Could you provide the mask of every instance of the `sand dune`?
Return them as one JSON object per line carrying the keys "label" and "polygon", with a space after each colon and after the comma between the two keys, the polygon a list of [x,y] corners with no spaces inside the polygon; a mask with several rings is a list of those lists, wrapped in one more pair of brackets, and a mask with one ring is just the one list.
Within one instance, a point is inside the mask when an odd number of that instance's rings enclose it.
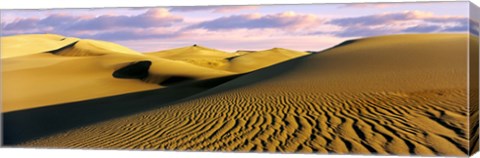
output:
{"label": "sand dune", "polygon": [[308,53],[279,48],[277,48],[261,51],[238,51],[231,53],[221,51],[197,45],[185,47],[151,53],[147,53],[147,55],[169,59],[183,61],[191,63],[197,65],[215,69],[224,70],[236,73],[244,73],[249,72],[263,68],[285,61],[301,56],[308,55]]}
{"label": "sand dune", "polygon": [[229,58],[230,63],[229,70],[235,72],[248,72],[266,67],[282,62],[295,58],[309,54],[309,53],[279,48],[275,48],[267,50],[250,52],[252,51],[236,51],[240,55]]}
{"label": "sand dune", "polygon": [[[2,90],[2,111],[6,112],[76,101],[141,91],[155,89],[189,80],[199,80],[234,75],[230,72],[206,68],[183,62],[147,56],[124,47],[112,43],[90,40],[79,40],[68,43],[62,43],[57,41],[62,36],[50,35],[27,35],[21,36],[2,37],[2,41],[24,41],[21,51],[7,44],[6,48],[2,47],[2,79],[3,83]],[[149,72],[145,78],[117,77],[121,69],[143,61],[148,61],[152,64],[140,71]],[[29,47],[36,43],[41,46]],[[123,73],[123,77],[129,74]]]}
{"label": "sand dune", "polygon": [[420,35],[399,35],[370,38],[351,41],[321,53],[297,58],[250,73],[171,105],[74,129],[39,139],[26,142],[19,145],[24,147],[101,148],[182,150],[219,151],[243,151],[344,153],[363,154],[371,153],[380,154],[459,155],[464,156],[468,153],[467,106],[467,54],[458,52],[467,52],[467,34],[422,34]]}
{"label": "sand dune", "polygon": [[21,56],[25,55],[36,54],[56,50],[74,43],[80,40],[76,38],[64,37],[59,35],[47,34],[33,34],[31,35],[23,35],[3,37],[0,40],[1,46],[0,44],[1,59]]}
{"label": "sand dune", "polygon": [[229,64],[227,58],[238,55],[234,53],[229,53],[222,51],[209,48],[197,45],[192,45],[194,46],[190,46],[179,48],[149,53],[145,53],[148,55],[158,57],[175,60],[183,61],[191,63],[197,65],[216,69],[225,70]]}
{"label": "sand dune", "polygon": [[55,54],[65,56],[95,56],[97,55],[116,54],[120,53],[123,54],[140,55],[140,53],[125,47],[112,43],[103,41],[93,40],[83,39],[83,40],[76,41],[75,44],[70,47],[64,47],[66,48],[60,50],[54,51]]}
{"label": "sand dune", "polygon": [[469,41],[470,46],[469,49],[470,53],[469,54],[469,66],[470,64],[469,70],[470,74],[469,75],[469,135],[469,148],[470,150],[469,155],[477,151],[478,151],[479,145],[478,137],[479,135],[479,96],[479,65],[479,48],[480,50],[479,43],[479,37],[474,35],[470,34]]}

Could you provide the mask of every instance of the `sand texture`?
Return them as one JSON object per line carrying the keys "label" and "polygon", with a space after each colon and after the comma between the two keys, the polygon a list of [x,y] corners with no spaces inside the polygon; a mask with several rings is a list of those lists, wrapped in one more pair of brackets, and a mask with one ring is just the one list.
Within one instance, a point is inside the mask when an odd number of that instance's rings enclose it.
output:
{"label": "sand texture", "polygon": [[[235,74],[225,71],[212,69],[167,59],[150,57],[113,43],[91,40],[78,40],[72,43],[63,43],[55,40],[64,38],[56,35],[21,35],[23,36],[2,37],[2,41],[25,41],[17,44],[21,51],[14,49],[12,45],[2,43],[2,111],[7,112],[40,107],[62,103],[71,102],[148,90],[155,89],[189,80],[200,80],[225,76]],[[138,62],[146,62],[150,64],[143,68],[139,67]],[[117,71],[128,67],[138,69],[134,71]],[[144,70],[145,76],[139,75]],[[28,49],[33,53],[25,53]],[[36,45],[32,45],[36,42],[40,42]],[[125,72],[121,75],[117,72]]]}
{"label": "sand texture", "polygon": [[179,48],[149,53],[146,53],[146,55],[170,59],[173,60],[182,61],[190,63],[201,66],[217,69],[223,70],[227,70],[229,63],[227,59],[228,58],[238,55],[234,53],[228,53],[223,51],[212,49],[205,47],[197,45],[185,47]]}
{"label": "sand texture", "polygon": [[[195,81],[180,85],[176,85],[146,93],[142,92],[121,95],[110,99],[94,99],[84,103],[58,105],[59,109],[82,105],[105,106],[125,114],[60,130],[53,133],[14,144],[21,147],[86,148],[209,151],[326,153],[420,155],[437,155],[464,156],[469,153],[469,142],[467,94],[467,56],[468,34],[416,34],[412,35],[397,35],[368,38],[345,42],[333,48],[311,55],[279,48],[265,51],[251,52],[241,52],[227,63],[226,67],[216,68],[175,59],[177,55],[172,53],[171,56],[157,56],[161,61],[150,60],[154,63],[165,61],[186,64],[192,67],[214,70],[218,73],[204,76],[232,76],[215,82],[198,77]],[[202,87],[186,96],[167,103],[158,94],[174,92],[182,94],[182,87]],[[17,59],[52,56],[52,54],[36,54],[11,59]],[[121,80],[127,84],[147,84],[141,80]],[[106,116],[97,112],[88,116],[90,120]],[[141,111],[128,110],[148,104],[149,107]],[[27,75],[36,72],[31,68],[22,68]],[[220,58],[225,57],[222,52],[208,54]],[[55,109],[44,108],[43,113],[54,113]],[[146,60],[151,58],[142,56],[132,61]],[[106,54],[100,60],[112,60]],[[4,76],[10,75],[8,71],[2,69]],[[42,82],[55,82],[45,78]],[[61,125],[61,120],[48,125],[56,124]],[[265,64],[275,60],[277,64]],[[64,85],[79,85],[72,82]],[[271,59],[269,54],[277,54]],[[78,60],[88,60],[82,56]],[[150,68],[149,73],[157,72]],[[198,49],[189,47],[179,49]],[[143,89],[156,88],[147,86]],[[127,107],[115,109],[116,106]],[[244,75],[238,72],[249,72]],[[113,110],[105,110],[107,114]],[[124,102],[121,98],[130,100]],[[26,116],[29,110],[24,110]]]}
{"label": "sand texture", "polygon": [[470,149],[469,151],[469,155],[473,154],[479,150],[479,140],[478,142],[479,134],[479,86],[479,56],[480,52],[479,43],[479,39],[476,35],[470,34],[469,41],[469,66],[470,64],[469,71],[469,142]]}
{"label": "sand texture", "polygon": [[36,54],[56,50],[62,48],[66,46],[75,43],[80,39],[72,38],[67,38],[62,36],[50,34],[43,35],[39,34],[37,35],[23,35],[4,37],[0,38],[1,48],[0,50],[2,59],[32,54]]}
{"label": "sand texture", "polygon": [[307,55],[309,53],[279,48],[268,49],[270,50],[256,51],[251,51],[247,52],[243,51],[236,51],[240,55],[232,57],[228,59],[230,61],[229,70],[235,72],[248,72],[256,70],[270,66],[285,61],[303,56]]}
{"label": "sand texture", "polygon": [[263,68],[282,62],[299,57],[304,56],[310,53],[279,48],[275,48],[267,50],[259,51],[238,51],[231,53],[226,52],[218,50],[212,49],[197,45],[168,50],[150,53],[147,53],[147,55],[164,58],[191,63],[197,65],[215,69],[224,70],[229,71],[235,73],[244,73],[249,72]]}

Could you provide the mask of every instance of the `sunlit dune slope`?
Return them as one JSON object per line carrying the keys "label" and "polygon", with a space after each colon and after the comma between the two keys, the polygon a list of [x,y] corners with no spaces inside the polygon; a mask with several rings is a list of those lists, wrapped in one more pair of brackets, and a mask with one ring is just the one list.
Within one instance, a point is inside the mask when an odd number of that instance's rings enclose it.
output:
{"label": "sunlit dune slope", "polygon": [[225,59],[237,55],[234,53],[229,53],[218,50],[213,49],[197,45],[192,45],[194,46],[190,46],[179,48],[161,51],[149,53],[146,53],[146,55],[158,57],[175,60],[183,61],[191,63],[197,65],[212,68],[224,70],[228,67],[228,60]]}
{"label": "sunlit dune slope", "polygon": [[229,58],[230,64],[228,68],[230,71],[237,72],[247,72],[259,69],[273,65],[278,63],[309,54],[310,53],[278,48],[274,48],[269,50],[259,51],[238,51],[237,53],[242,55]]}
{"label": "sunlit dune slope", "polygon": [[7,58],[16,57],[25,55],[36,54],[56,50],[66,46],[74,43],[80,40],[76,38],[64,37],[59,35],[49,34],[28,34],[30,35],[25,35],[9,36],[0,38],[0,45],[1,49],[0,50],[2,59]]}
{"label": "sunlit dune slope", "polygon": [[83,39],[85,40],[80,40],[76,42],[73,46],[63,49],[56,51],[53,52],[56,54],[66,56],[93,56],[97,55],[116,54],[120,54],[118,53],[125,54],[140,55],[140,53],[130,49],[113,43],[102,41],[97,40],[93,40]]}
{"label": "sunlit dune slope", "polygon": [[467,79],[467,35],[459,34],[420,34],[418,35],[400,35],[379,37],[356,40],[314,55],[301,57],[262,69],[240,77],[179,103],[126,117],[119,118],[83,127],[25,143],[19,146],[143,149],[180,150],[301,152],[375,154],[466,155],[468,151],[466,83]]}
{"label": "sunlit dune slope", "polygon": [[480,45],[478,36],[470,34],[469,43],[469,49],[470,53],[469,60],[469,72],[470,70],[469,79],[469,135],[470,154],[475,154],[473,153],[478,152],[479,144],[478,140],[479,136],[479,66],[478,68],[479,62],[479,53]]}
{"label": "sunlit dune slope", "polygon": [[147,53],[147,55],[169,59],[183,61],[191,63],[197,65],[215,69],[224,70],[236,73],[242,73],[249,72],[263,68],[285,61],[304,55],[308,55],[308,53],[284,49],[280,48],[276,48],[268,50],[260,51],[238,51],[233,53],[229,53],[201,46],[195,45],[193,46],[185,47],[151,53]]}
{"label": "sunlit dune slope", "polygon": [[[61,48],[50,48],[46,47],[41,49],[48,51],[43,53],[36,47],[31,47],[32,51],[27,49],[33,43],[50,39],[58,36],[50,35],[45,35],[45,40],[35,34],[35,39],[28,42],[29,38],[18,36],[21,40],[26,40],[22,51],[29,52],[37,52],[18,55],[16,49],[11,48],[3,50],[1,55],[8,54],[9,58],[2,58],[2,98],[3,112],[13,111],[61,103],[77,101],[134,92],[158,88],[186,81],[200,80],[230,75],[233,73],[211,69],[183,62],[147,56],[116,44],[106,42],[89,40],[81,40]],[[6,37],[11,41],[15,41],[17,36]]]}

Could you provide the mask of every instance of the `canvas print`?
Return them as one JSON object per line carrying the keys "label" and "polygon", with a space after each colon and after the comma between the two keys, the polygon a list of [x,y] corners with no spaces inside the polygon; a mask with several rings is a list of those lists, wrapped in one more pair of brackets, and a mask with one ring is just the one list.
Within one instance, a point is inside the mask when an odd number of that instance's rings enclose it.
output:
{"label": "canvas print", "polygon": [[468,1],[446,2],[396,3],[305,4],[289,5],[203,6],[166,6],[142,8],[100,8],[17,10],[1,10],[1,75],[2,135],[3,146],[25,148],[53,148],[241,152],[376,155],[467,156],[478,151],[478,117],[479,33],[480,9]]}

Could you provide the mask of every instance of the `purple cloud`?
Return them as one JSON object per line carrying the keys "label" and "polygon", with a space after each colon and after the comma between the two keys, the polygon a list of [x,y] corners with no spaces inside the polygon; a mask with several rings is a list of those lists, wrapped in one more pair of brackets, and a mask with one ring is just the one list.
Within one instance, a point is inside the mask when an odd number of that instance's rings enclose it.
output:
{"label": "purple cloud", "polygon": [[352,3],[348,4],[345,4],[339,7],[342,8],[357,8],[361,9],[370,8],[385,8],[390,7],[394,5],[393,3]]}
{"label": "purple cloud", "polygon": [[402,32],[433,32],[438,31],[442,29],[440,26],[436,25],[418,25],[416,26],[410,27],[403,30]]}
{"label": "purple cloud", "polygon": [[134,16],[105,15],[90,19],[79,20],[76,24],[72,25],[70,29],[79,30],[93,30],[102,29],[123,28],[127,27],[130,28],[143,28],[160,27],[164,27],[171,26],[176,23],[182,22],[184,20],[180,17],[172,15],[165,9],[151,9],[146,12],[142,14]]}
{"label": "purple cloud", "polygon": [[393,33],[391,32],[393,31],[387,28],[380,28],[382,29],[377,28],[377,29],[365,27],[348,27],[350,28],[346,28],[342,31],[331,32],[328,34],[332,34],[337,37],[362,37],[377,36],[382,35],[389,34]]}
{"label": "purple cloud", "polygon": [[101,33],[89,35],[79,35],[76,37],[92,39],[96,39],[110,41],[134,40],[151,39],[159,39],[170,38],[174,38],[180,35],[179,33],[175,32],[157,32],[146,30],[135,31],[127,30],[129,31],[123,30],[121,31],[103,32]]}
{"label": "purple cloud", "polygon": [[178,6],[176,7],[170,7],[170,11],[175,12],[187,12],[204,11],[208,11],[216,13],[225,13],[234,12],[242,10],[251,10],[256,9],[259,7],[257,6]]}
{"label": "purple cloud", "polygon": [[313,15],[299,14],[292,12],[286,12],[282,13],[265,15],[255,14],[235,15],[224,17],[218,18],[213,20],[205,21],[191,26],[188,28],[203,28],[209,30],[218,30],[239,29],[244,28],[249,29],[253,29],[257,28],[261,29],[266,28],[276,28],[280,29],[289,28],[299,28],[311,26],[315,24],[318,24],[323,21],[317,17]]}
{"label": "purple cloud", "polygon": [[[343,31],[331,32],[329,33],[341,37],[361,37],[386,34],[407,33],[412,33],[414,32],[419,33],[442,32],[460,32],[468,30],[468,17],[448,16],[437,16],[430,13],[417,11],[404,11],[406,12],[388,13],[364,16],[332,19],[326,23],[336,25],[343,28]],[[412,23],[418,25],[411,26]]]}
{"label": "purple cloud", "polygon": [[453,22],[457,23],[464,22],[468,19],[465,17],[461,17],[439,16],[435,16],[430,13],[423,12],[417,11],[405,11],[407,12],[391,13],[381,14],[356,17],[342,18],[331,20],[329,23],[336,25],[343,26],[358,26],[388,24],[398,21],[417,20],[428,22],[437,23]]}
{"label": "purple cloud", "polygon": [[480,23],[472,19],[471,18],[470,23],[469,30],[471,34],[478,36],[479,36],[480,32],[479,34],[480,30],[479,32],[480,27]]}
{"label": "purple cloud", "polygon": [[41,33],[42,31],[53,30],[57,32],[80,31],[93,31],[106,30],[120,28],[141,28],[164,27],[170,26],[176,23],[182,22],[184,18],[172,15],[165,9],[151,9],[142,14],[132,16],[116,15],[104,15],[97,17],[86,17],[69,15],[53,14],[43,19],[33,18],[28,18],[20,19],[2,26],[2,29],[7,32],[12,31],[17,31],[36,30]]}

